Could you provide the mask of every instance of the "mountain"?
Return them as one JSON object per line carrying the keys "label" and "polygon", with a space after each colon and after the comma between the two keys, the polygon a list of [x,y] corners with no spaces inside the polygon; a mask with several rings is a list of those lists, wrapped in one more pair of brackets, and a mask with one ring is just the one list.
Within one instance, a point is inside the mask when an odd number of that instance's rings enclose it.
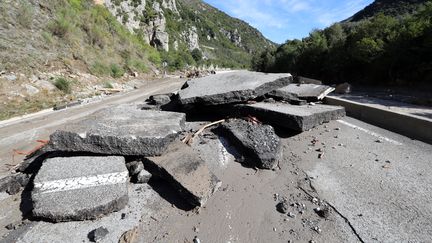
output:
{"label": "mountain", "polygon": [[366,7],[362,10],[358,12],[348,19],[343,22],[357,22],[375,16],[380,13],[390,16],[396,17],[408,14],[411,14],[418,10],[419,6],[425,4],[429,0],[376,0],[371,4]]}
{"label": "mountain", "polygon": [[182,70],[193,67],[220,67],[243,68],[249,67],[253,55],[274,44],[268,40],[257,30],[241,20],[234,18],[199,0],[17,0],[0,0],[0,120],[14,116],[49,108],[56,104],[61,104],[98,95],[106,88],[131,89],[139,84],[135,82],[159,74],[163,68],[171,71]]}
{"label": "mountain", "polygon": [[[264,50],[266,48],[274,44],[268,40],[257,30],[241,20],[233,18],[200,0],[125,0],[121,1],[117,0],[105,0],[103,3],[117,19],[121,22],[132,32],[142,35],[145,41],[152,46],[169,53],[181,52],[181,53],[194,51],[203,57],[209,63],[218,64],[224,66],[247,67],[250,62],[251,54]],[[176,59],[170,60],[170,55],[165,55],[168,63],[176,62]]]}

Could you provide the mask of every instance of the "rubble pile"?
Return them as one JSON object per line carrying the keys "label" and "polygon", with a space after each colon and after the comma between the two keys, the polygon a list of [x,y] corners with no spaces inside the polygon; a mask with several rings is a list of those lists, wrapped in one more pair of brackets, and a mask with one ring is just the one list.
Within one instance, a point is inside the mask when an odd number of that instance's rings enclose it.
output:
{"label": "rubble pile", "polygon": [[[146,183],[153,177],[164,180],[193,207],[202,207],[222,184],[209,168],[206,156],[190,146],[191,139],[181,140],[180,134],[185,134],[185,124],[190,114],[210,114],[223,117],[222,122],[211,123],[216,127],[212,131],[216,136],[224,137],[237,148],[244,157],[241,162],[246,166],[272,170],[277,168],[282,157],[280,138],[275,131],[280,128],[301,132],[345,115],[344,108],[312,103],[320,100],[334,90],[328,86],[313,84],[294,84],[291,74],[268,74],[244,71],[238,71],[209,76],[188,81],[178,93],[154,95],[144,104],[128,104],[107,108],[92,114],[85,119],[68,125],[52,134],[49,141],[45,146],[28,157],[17,170],[23,173],[32,175],[30,182],[33,207],[32,214],[34,218],[55,222],[63,221],[92,220],[122,209],[128,204],[128,183]],[[189,135],[190,139],[196,136],[207,127]]]}

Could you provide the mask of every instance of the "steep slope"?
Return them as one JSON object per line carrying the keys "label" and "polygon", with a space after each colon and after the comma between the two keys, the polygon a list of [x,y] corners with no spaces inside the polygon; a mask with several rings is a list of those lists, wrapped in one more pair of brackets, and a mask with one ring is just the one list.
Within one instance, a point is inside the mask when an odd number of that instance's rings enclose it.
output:
{"label": "steep slope", "polygon": [[171,67],[181,68],[178,62],[183,61],[191,65],[198,64],[213,64],[231,67],[245,67],[249,65],[252,54],[263,50],[267,47],[274,44],[263,37],[261,33],[243,21],[233,18],[213,7],[199,0],[105,0],[103,2],[111,12],[121,22],[131,31],[142,36],[147,43],[168,53],[163,54],[164,59]]}
{"label": "steep slope", "polygon": [[375,16],[380,13],[382,13],[386,15],[395,17],[407,14],[412,14],[418,9],[420,5],[425,4],[429,0],[376,0],[371,4],[348,19],[344,22],[356,22]]}

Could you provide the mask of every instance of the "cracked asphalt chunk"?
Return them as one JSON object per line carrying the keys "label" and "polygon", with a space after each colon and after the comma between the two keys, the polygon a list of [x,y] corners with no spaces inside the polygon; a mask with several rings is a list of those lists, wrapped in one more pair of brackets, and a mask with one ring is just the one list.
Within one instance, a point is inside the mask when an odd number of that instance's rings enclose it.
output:
{"label": "cracked asphalt chunk", "polygon": [[128,171],[125,165],[125,161],[123,157],[60,157],[47,159],[43,164],[40,170],[35,177],[34,182],[34,188],[31,195],[33,203],[33,216],[54,222],[80,220],[95,219],[110,213],[124,208],[128,201]]}

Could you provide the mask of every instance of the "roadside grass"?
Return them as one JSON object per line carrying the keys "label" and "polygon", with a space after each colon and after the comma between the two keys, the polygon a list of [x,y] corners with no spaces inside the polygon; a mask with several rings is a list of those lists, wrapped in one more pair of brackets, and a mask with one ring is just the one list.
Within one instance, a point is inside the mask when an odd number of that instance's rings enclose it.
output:
{"label": "roadside grass", "polygon": [[114,87],[110,81],[106,81],[105,83],[104,81],[103,87],[107,89],[113,89]]}
{"label": "roadside grass", "polygon": [[70,94],[72,92],[72,88],[71,81],[67,80],[66,78],[60,77],[55,80],[54,85],[61,91],[67,94]]}
{"label": "roadside grass", "polygon": [[39,94],[32,97],[25,97],[27,98],[17,97],[12,99],[5,103],[0,104],[0,120],[5,120],[14,117],[18,116],[33,113],[45,109],[52,108],[56,102],[56,97],[63,96],[60,92],[51,94],[44,90]]}

